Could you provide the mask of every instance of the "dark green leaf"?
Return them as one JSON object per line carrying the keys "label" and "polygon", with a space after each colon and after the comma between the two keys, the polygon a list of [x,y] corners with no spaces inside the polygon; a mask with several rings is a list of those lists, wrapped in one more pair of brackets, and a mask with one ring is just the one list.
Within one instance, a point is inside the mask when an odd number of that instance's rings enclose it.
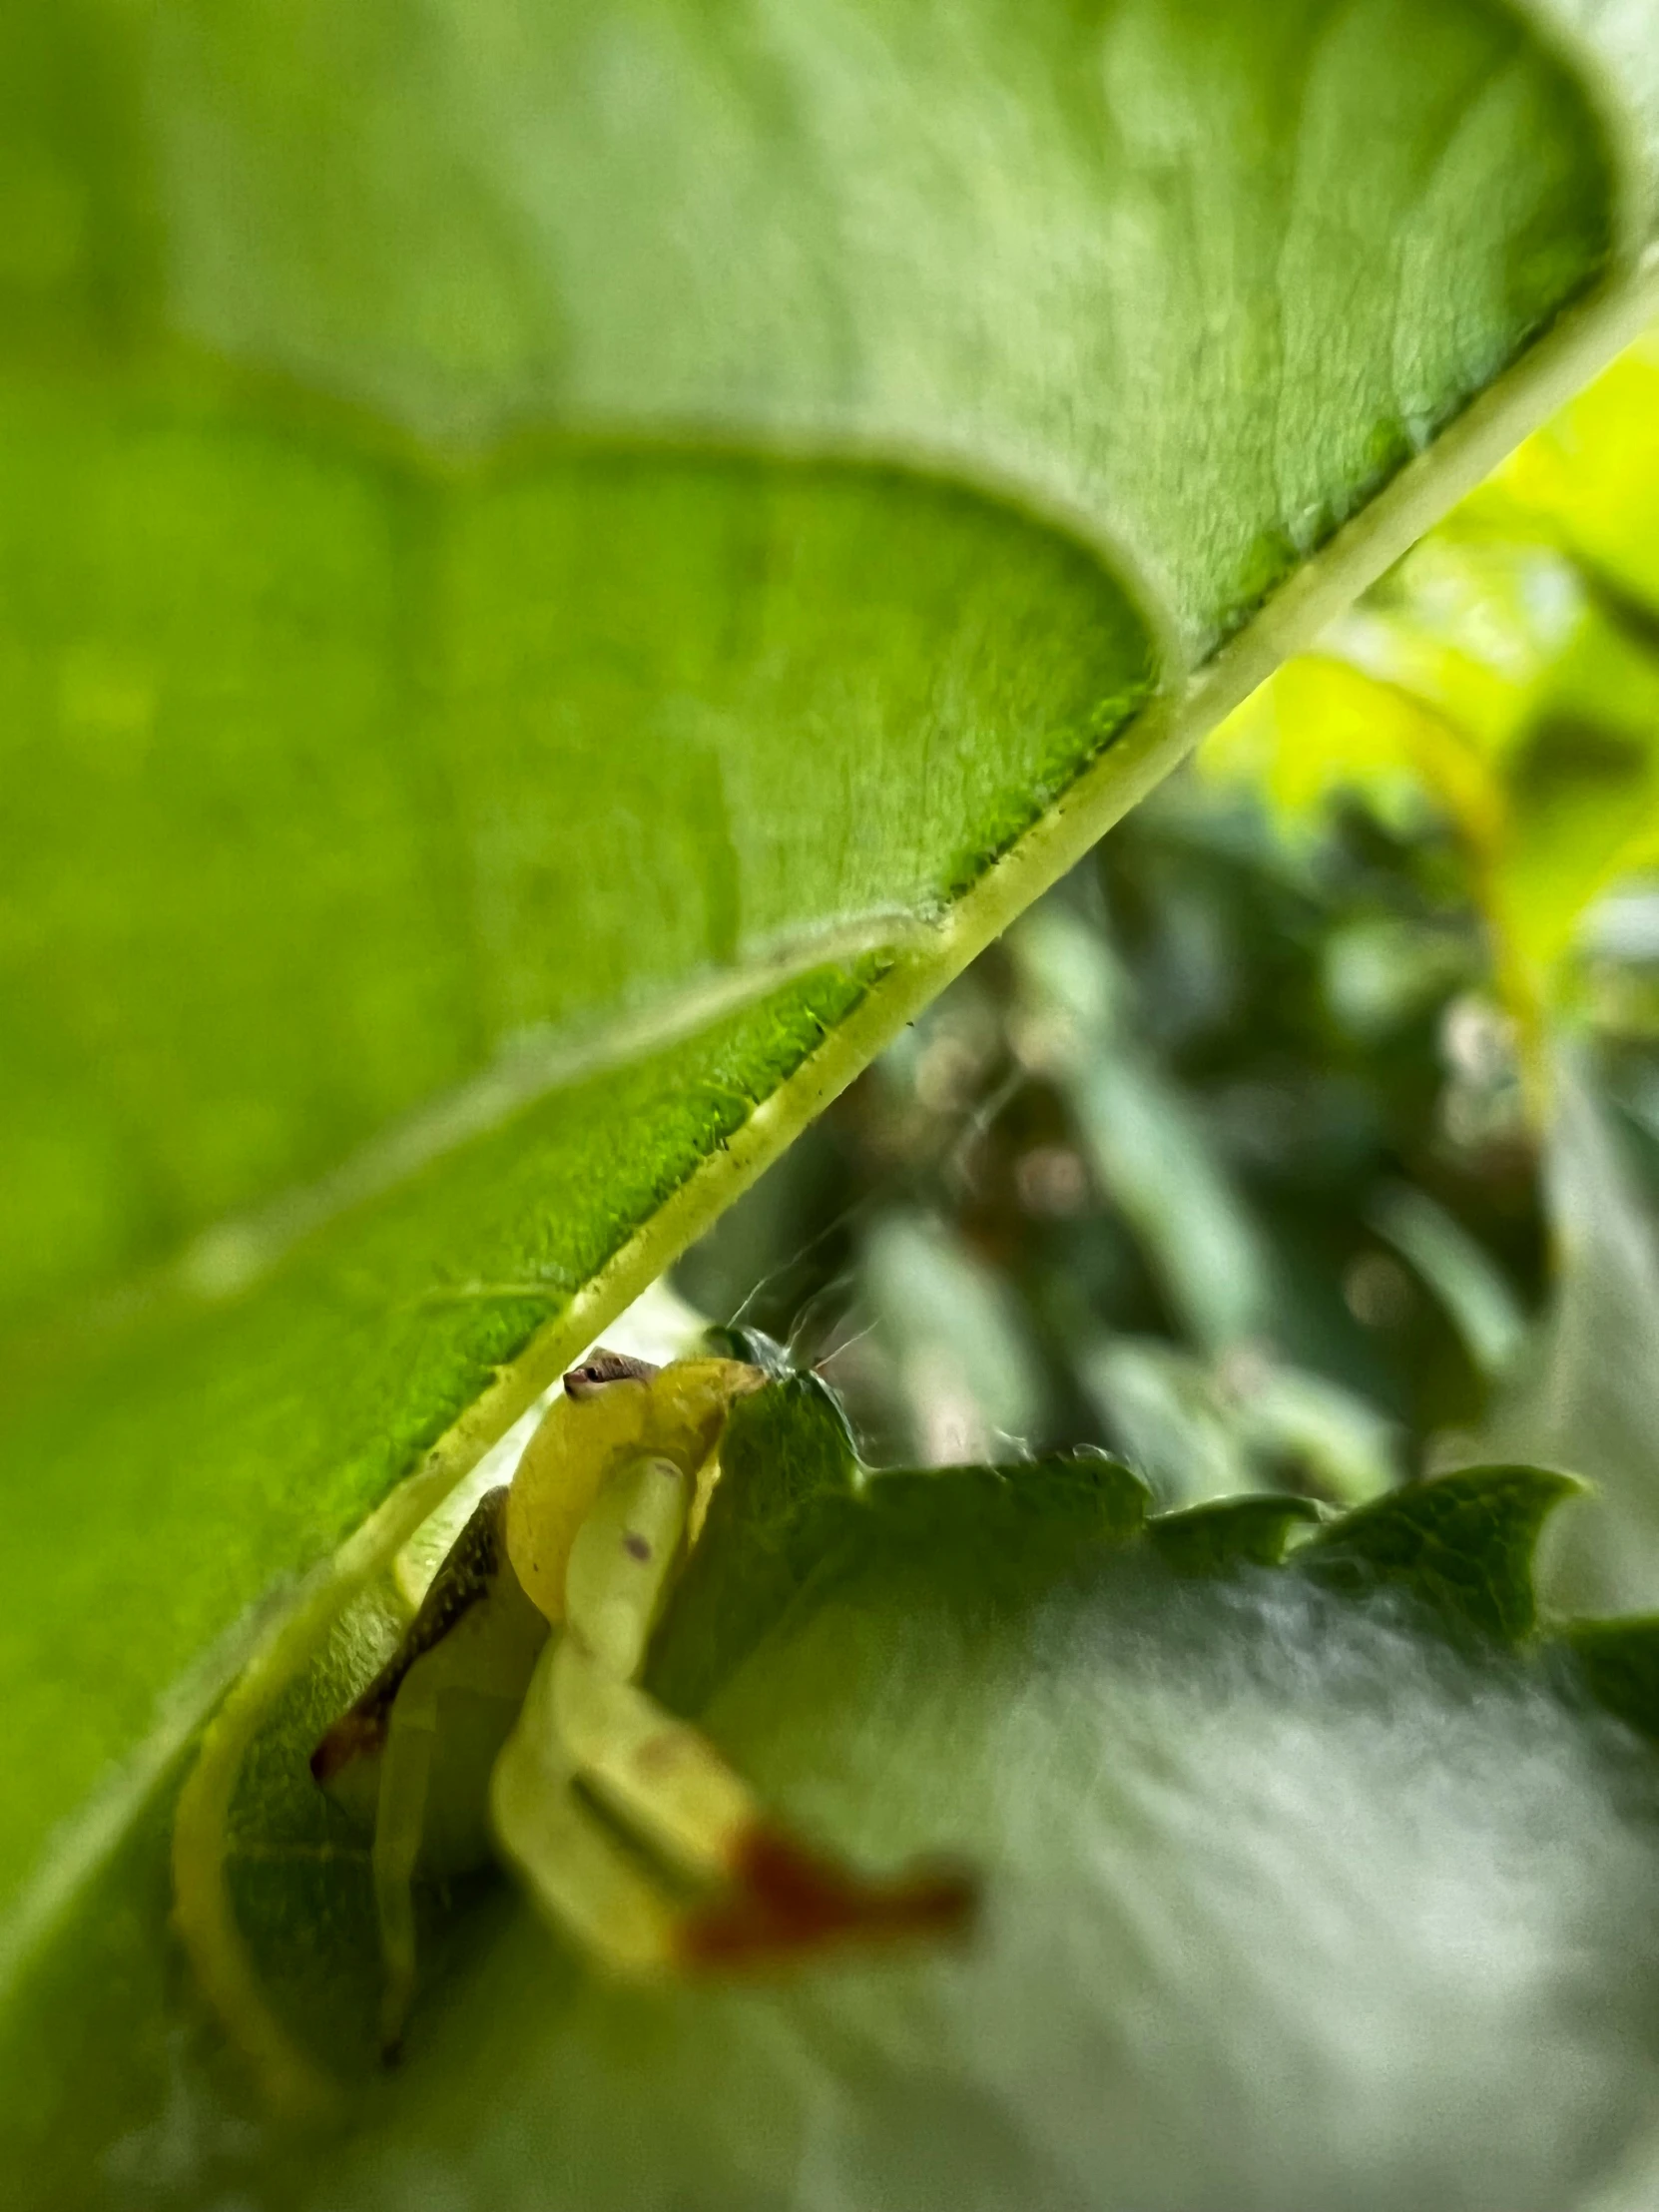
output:
{"label": "dark green leaf", "polygon": [[1357,1595],[1377,1588],[1402,1592],[1436,1615],[1446,1626],[1514,1644],[1529,1635],[1536,1619],[1531,1565],[1538,1535],[1547,1514],[1581,1487],[1572,1477],[1531,1466],[1473,1467],[1405,1486],[1363,1507],[1315,1534],[1296,1556],[1295,1567],[1329,1587]]}
{"label": "dark green leaf", "polygon": [[722,1450],[722,1478],[711,1503],[704,1537],[690,1561],[652,1654],[652,1685],[674,1708],[695,1714],[790,1603],[812,1570],[813,1556],[803,1541],[804,1530],[836,1502],[856,1496],[866,1478],[836,1400],[815,1377],[793,1375],[736,1407]]}
{"label": "dark green leaf", "polygon": [[1219,1573],[1244,1562],[1268,1567],[1279,1564],[1293,1530],[1320,1519],[1320,1507],[1312,1501],[1298,1496],[1249,1495],[1224,1498],[1153,1518],[1147,1525],[1147,1536],[1156,1552],[1175,1573],[1186,1575]]}
{"label": "dark green leaf", "polygon": [[653,1655],[652,1682],[671,1705],[696,1713],[798,1597],[815,1607],[839,1578],[857,1573],[870,1557],[923,1556],[929,1569],[994,1606],[1089,1564],[1137,1535],[1149,1505],[1147,1487],[1133,1471],[1103,1453],[1078,1453],[1006,1468],[967,1467],[873,1472],[860,1464],[833,1395],[812,1376],[795,1376],[740,1405],[733,1419],[705,1535],[681,1584]]}
{"label": "dark green leaf", "polygon": [[1595,1700],[1642,1735],[1659,1743],[1659,1616],[1574,1621],[1557,1631],[1556,1639],[1575,1660],[1582,1680]]}

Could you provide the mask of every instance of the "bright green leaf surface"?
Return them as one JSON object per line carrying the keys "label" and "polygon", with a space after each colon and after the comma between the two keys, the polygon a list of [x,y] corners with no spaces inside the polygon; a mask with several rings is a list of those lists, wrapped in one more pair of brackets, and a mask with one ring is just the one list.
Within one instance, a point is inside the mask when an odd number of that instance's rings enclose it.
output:
{"label": "bright green leaf surface", "polygon": [[[323,453],[302,471],[337,563],[319,576],[247,511],[208,512],[195,482],[160,516],[142,478],[179,461],[177,432],[140,426],[101,456],[108,538],[71,548],[94,582],[46,576],[40,599],[82,625],[103,592],[140,659],[168,597],[163,559],[187,559],[214,582],[210,651],[137,697],[101,691],[87,707],[148,717],[137,759],[114,738],[70,780],[28,759],[9,872],[19,939],[13,1056],[38,1077],[7,1088],[14,1222],[0,1247],[15,1331],[7,1460],[34,1471],[19,1527],[56,1602],[13,1627],[34,1644],[5,1675],[74,1692],[78,1711],[42,1704],[36,1797],[8,1799],[0,1858],[15,1880],[38,1845],[40,1805],[72,1800],[180,1663],[392,1478],[854,1003],[880,962],[790,982],[724,1026],[670,1004],[608,1076],[564,1083],[549,1035],[879,906],[932,910],[1029,820],[1145,687],[1145,638],[1121,597],[1075,550],[949,489],[861,472],[591,452],[428,501],[431,537],[397,550],[427,582],[403,605],[375,565],[412,488]],[[90,1467],[123,1538],[134,1599],[173,1586],[161,1621],[99,1614],[90,1638],[62,1640],[73,1592],[108,1585],[109,1563],[70,1541],[78,1469]],[[413,1131],[406,1160],[352,1162],[351,1141],[473,1067],[494,1052],[454,1130]],[[207,443],[251,499],[287,457],[243,426]],[[55,549],[46,468],[12,550],[19,598]],[[293,1175],[322,1178],[343,1159],[345,1182],[238,1229],[209,1226]],[[197,1237],[169,1278],[140,1283],[130,1317],[115,1286]],[[286,683],[318,692],[320,721],[272,697]],[[879,593],[864,589],[872,537],[894,566]],[[52,1331],[50,1291],[94,1302]],[[352,556],[373,572],[377,607],[362,608]],[[66,1386],[87,1413],[62,1427]],[[373,1477],[343,1472],[366,1449]]]}
{"label": "bright green leaf surface", "polygon": [[[1621,48],[1618,91],[1492,0],[1247,7],[813,4],[789,9],[351,5],[280,10],[75,1],[12,11],[0,42],[0,1463],[6,1468],[9,1601],[0,1636],[11,1780],[0,1809],[0,1965],[8,1975],[136,1805],[242,1650],[253,1608],[329,1549],[511,1362],[504,1413],[1009,913],[1101,829],[1148,771],[1126,726],[1154,683],[1174,702],[1188,673],[1581,294],[1616,328],[1649,194],[1642,137],[1608,133],[1601,107],[1650,90]],[[1449,494],[1423,479],[1328,589],[1351,589]],[[953,935],[925,931],[1025,831],[1024,857]]]}
{"label": "bright green leaf surface", "polygon": [[1230,721],[1205,756],[1216,773],[1259,777],[1292,816],[1324,810],[1334,790],[1363,791],[1385,818],[1437,812],[1457,833],[1495,948],[1500,988],[1536,1052],[1540,1027],[1570,1005],[1574,954],[1587,910],[1606,888],[1659,859],[1659,591],[1653,571],[1651,514],[1659,464],[1659,361],[1650,335],[1535,435],[1325,637],[1321,651],[1287,667]]}

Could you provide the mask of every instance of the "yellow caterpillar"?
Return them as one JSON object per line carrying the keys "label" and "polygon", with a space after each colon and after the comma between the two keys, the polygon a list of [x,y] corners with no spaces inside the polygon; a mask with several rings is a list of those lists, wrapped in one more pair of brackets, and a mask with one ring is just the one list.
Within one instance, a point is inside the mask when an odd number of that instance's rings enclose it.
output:
{"label": "yellow caterpillar", "polygon": [[736,1359],[691,1359],[660,1368],[603,1351],[570,1373],[507,1486],[488,1492],[464,1526],[392,1657],[319,1742],[310,1762],[316,1780],[372,1814],[374,1887],[385,1970],[381,2041],[394,2050],[415,1989],[414,1870],[474,1860],[491,1837],[547,1918],[602,1964],[627,1975],[766,1962],[839,1940],[960,1929],[972,1909],[971,1887],[957,1875],[920,1873],[883,1885],[858,1878],[779,1828],[701,1733],[668,1713],[638,1687],[655,1627],[681,1565],[701,1535],[732,1405],[768,1382],[764,1371]]}

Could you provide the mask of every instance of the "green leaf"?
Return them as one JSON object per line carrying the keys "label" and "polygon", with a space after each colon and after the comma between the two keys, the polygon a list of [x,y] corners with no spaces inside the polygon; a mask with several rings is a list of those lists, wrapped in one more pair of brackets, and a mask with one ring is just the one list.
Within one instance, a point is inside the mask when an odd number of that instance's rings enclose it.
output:
{"label": "green leaf", "polygon": [[1148,1523],[1147,1536],[1155,1551],[1177,1575],[1204,1575],[1224,1572],[1242,1563],[1276,1567],[1281,1560],[1294,1530],[1320,1520],[1320,1508],[1311,1500],[1291,1495],[1252,1494],[1218,1499],[1156,1517]]}
{"label": "green leaf", "polygon": [[1586,1689],[1597,1702],[1644,1737],[1659,1743],[1659,1616],[1574,1621],[1558,1632],[1558,1641],[1572,1657]]}
{"label": "green leaf", "polygon": [[1530,1635],[1535,1619],[1531,1558],[1546,1515],[1581,1487],[1572,1477],[1532,1465],[1471,1467],[1401,1487],[1356,1510],[1341,1522],[1315,1533],[1296,1555],[1296,1567],[1327,1586],[1355,1593],[1376,1588],[1401,1591],[1449,1626],[1513,1644]]}
{"label": "green leaf", "polygon": [[1058,1042],[1047,1051],[1046,1070],[1065,1096],[1093,1171],[1142,1240],[1173,1310],[1199,1345],[1217,1351],[1262,1334],[1271,1299],[1271,1274],[1262,1231],[1234,1186],[1200,1117],[1165,1073],[1123,1033],[1122,985],[1104,941],[1080,917],[1050,904],[1024,920],[1010,938],[1025,1019]]}
{"label": "green leaf", "polygon": [[[871,1474],[858,1482],[832,1400],[800,1378],[753,1401],[661,1650],[703,1664],[723,1597],[753,1595],[756,1560],[792,1561],[768,1622],[752,1610],[701,1679],[707,1728],[792,1819],[870,1865],[943,1849],[971,1860],[986,1887],[983,1925],[966,1950],[828,1963],[779,1983],[620,1991],[588,1975],[504,1885],[425,1896],[423,1999],[395,2074],[372,2063],[376,1968],[364,1846],[303,1765],[320,1724],[372,1666],[389,1624],[370,1602],[342,1619],[313,1662],[272,1695],[228,1801],[226,1874],[261,2004],[278,2031],[353,2086],[349,2133],[297,2134],[251,2104],[167,1963],[155,1918],[88,1917],[43,2011],[58,2041],[4,2049],[31,2101],[33,2139],[13,2159],[47,2202],[214,2202],[259,2188],[280,2203],[356,2212],[444,2189],[503,2207],[760,2208],[797,2186],[804,2162],[838,2201],[932,2206],[1354,2203],[1363,2212],[1450,2202],[1473,2154],[1490,2201],[1524,2212],[1569,2205],[1646,2122],[1653,1928],[1655,1773],[1508,1651],[1445,1641],[1431,1620],[1267,1564],[1263,1535],[1308,1515],[1307,1501],[1261,1495],[1141,1524],[1139,1485],[1105,1460]],[[1438,1524],[1440,1575],[1463,1588],[1490,1574],[1500,1483],[1447,1487],[1480,1506]],[[136,1836],[107,1893],[153,1883],[166,1834]],[[1332,1529],[1375,1555],[1375,1507]],[[98,1970],[105,2000],[88,2008],[82,1975]]]}
{"label": "green leaf", "polygon": [[1659,365],[1651,338],[1633,348],[1522,447],[1325,637],[1319,653],[1286,668],[1220,732],[1207,757],[1217,774],[1259,778],[1292,819],[1325,810],[1335,790],[1361,791],[1384,817],[1407,820],[1433,809],[1460,834],[1472,887],[1496,944],[1497,983],[1538,1051],[1537,1026],[1568,1003],[1583,918],[1602,891],[1659,858],[1659,626],[1650,547],[1651,488],[1659,468]]}
{"label": "green leaf", "polygon": [[0,1809],[0,2004],[47,1953],[266,1628],[303,1640],[326,1610],[319,1577],[360,1578],[593,1335],[993,934],[1295,642],[1370,578],[1638,319],[1652,147],[1634,126],[1654,73],[1589,27],[1571,50],[1491,0],[1233,6],[813,3],[781,12],[369,0],[293,10],[67,0],[0,25],[0,1431],[11,1599],[0,1634],[11,1778]]}
{"label": "green leaf", "polygon": [[1576,1471],[1592,1483],[1595,1495],[1564,1527],[1547,1560],[1546,1594],[1556,1611],[1590,1614],[1649,1606],[1659,1571],[1659,1393],[1653,1358],[1655,1315],[1659,1310],[1659,1258],[1646,1195],[1631,1169],[1616,1122],[1583,1063],[1563,1052],[1553,1071],[1553,1117],[1544,1160],[1546,1194],[1556,1242],[1556,1278],[1548,1307],[1509,1372],[1476,1435],[1447,1439],[1446,1456],[1516,1456]]}
{"label": "green leaf", "polygon": [[711,1502],[704,1538],[693,1555],[652,1653],[652,1688],[677,1710],[695,1715],[789,1605],[812,1571],[814,1554],[805,1531],[839,1503],[857,1497],[867,1479],[836,1401],[816,1376],[794,1374],[735,1408],[722,1449],[722,1478]]}
{"label": "green leaf", "polygon": [[1149,1492],[1138,1474],[1103,1453],[1066,1453],[1013,1468],[951,1467],[918,1471],[871,1471],[858,1460],[836,1400],[817,1378],[799,1374],[740,1405],[731,1422],[704,1539],[692,1559],[652,1657],[651,1686],[674,1708],[695,1715],[793,1603],[817,1604],[821,1589],[870,1556],[921,1555],[938,1578],[955,1580],[987,1606],[1048,1583],[1131,1540],[1145,1521]]}
{"label": "green leaf", "polygon": [[1372,1205],[1371,1224],[1421,1275],[1453,1321],[1474,1365],[1484,1376],[1496,1378],[1516,1356],[1525,1336],[1525,1321],[1510,1286],[1485,1251],[1436,1200],[1410,1184],[1384,1186]]}

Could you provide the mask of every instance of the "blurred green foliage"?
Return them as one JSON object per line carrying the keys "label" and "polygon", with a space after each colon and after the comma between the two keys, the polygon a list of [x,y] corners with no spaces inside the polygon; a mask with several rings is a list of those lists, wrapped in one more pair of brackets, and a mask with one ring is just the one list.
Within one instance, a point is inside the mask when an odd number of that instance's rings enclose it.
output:
{"label": "blurred green foliage", "polygon": [[[1659,1279],[1645,1213],[1659,1163],[1659,352],[1654,339],[1635,346],[1217,733],[1191,769],[1147,803],[917,1024],[681,1267],[678,1282],[707,1311],[743,1311],[827,1365],[864,1427],[890,1448],[935,1458],[1104,1437],[1143,1468],[1166,1503],[1274,1485],[1353,1503],[1408,1475],[1470,1457],[1494,1423],[1506,1452],[1591,1468],[1609,1528],[1659,1487],[1645,1447],[1599,1450],[1562,1408],[1644,1381]],[[1622,1377],[1608,1378],[1605,1312],[1539,1388],[1587,1271],[1623,1316]],[[1640,1602],[1624,1532],[1613,1542],[1628,1571],[1580,1572],[1574,1600]],[[1626,1244],[1622,1290],[1608,1251]]]}

